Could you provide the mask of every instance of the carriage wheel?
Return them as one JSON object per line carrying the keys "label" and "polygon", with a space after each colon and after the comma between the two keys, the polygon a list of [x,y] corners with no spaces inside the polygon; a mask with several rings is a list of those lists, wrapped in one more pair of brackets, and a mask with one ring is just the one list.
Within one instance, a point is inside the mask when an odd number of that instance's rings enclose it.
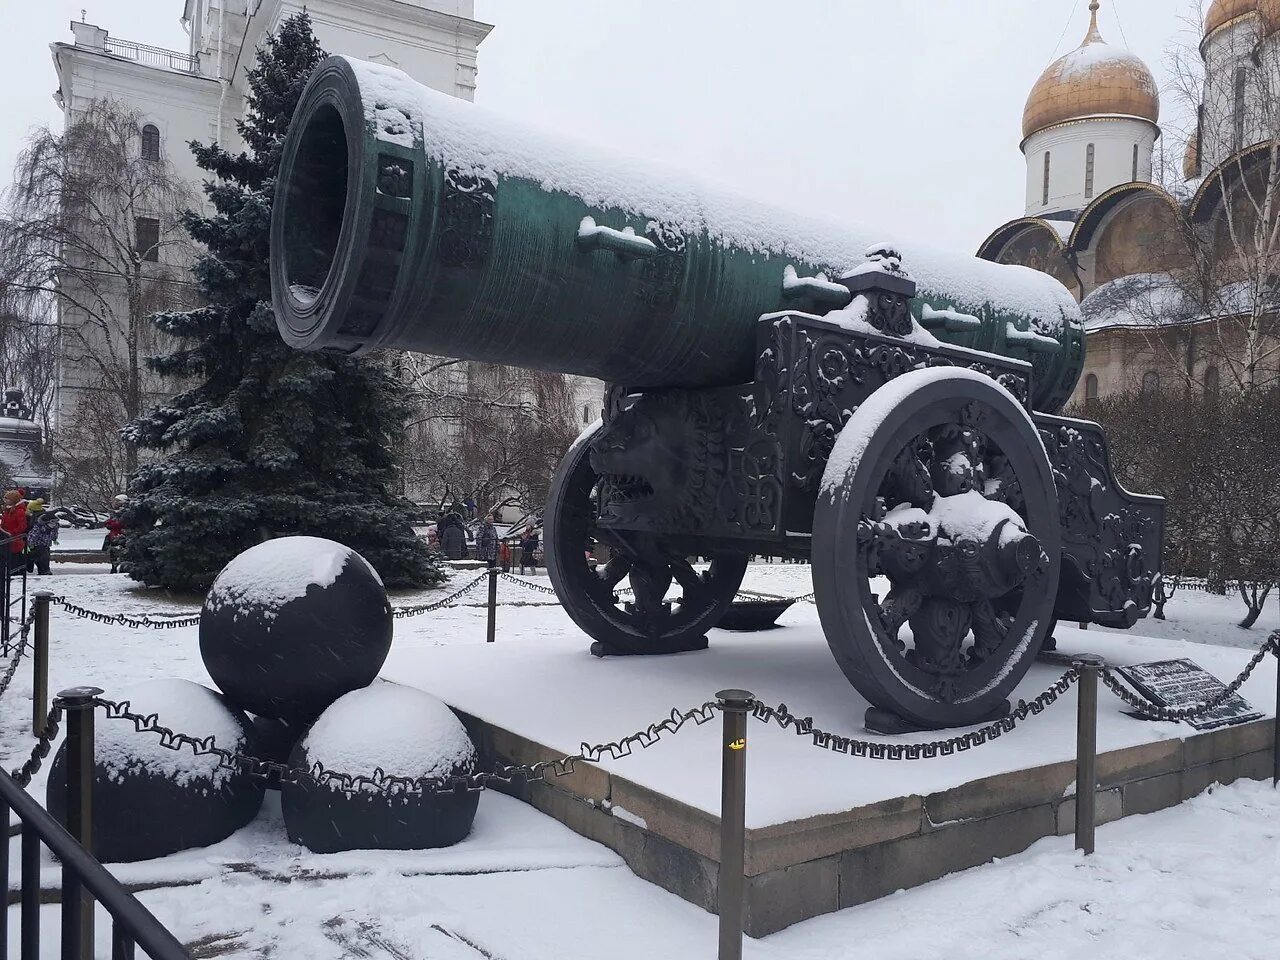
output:
{"label": "carriage wheel", "polygon": [[1029,416],[1006,390],[985,376],[963,369],[937,368],[906,373],[877,391],[844,426],[828,462],[815,512],[812,561],[817,607],[829,645],[846,676],[871,704],[919,727],[934,728],[982,722],[1006,709],[1006,698],[1031,665],[1052,623],[1060,563],[1060,520],[1052,468]]}
{"label": "carriage wheel", "polygon": [[[582,434],[564,457],[553,480],[544,522],[547,539],[546,567],[558,596],[573,621],[595,641],[591,651],[600,655],[671,653],[706,648],[705,632],[715,625],[731,604],[745,572],[748,557],[740,553],[713,555],[708,570],[696,570],[682,554],[670,549],[659,536],[595,529],[596,507],[594,491],[598,478],[588,459],[590,442],[602,427],[598,425]],[[609,562],[593,570],[586,561],[586,546],[594,538],[608,543],[613,555]],[[680,595],[672,600],[666,597],[673,583],[680,586]]]}

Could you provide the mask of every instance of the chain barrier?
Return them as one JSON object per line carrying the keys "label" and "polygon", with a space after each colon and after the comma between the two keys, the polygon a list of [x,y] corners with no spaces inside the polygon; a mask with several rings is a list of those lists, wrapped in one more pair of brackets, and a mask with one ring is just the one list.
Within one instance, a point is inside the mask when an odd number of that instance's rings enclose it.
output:
{"label": "chain barrier", "polygon": [[[683,712],[673,709],[667,718],[621,740],[596,745],[582,744],[577,754],[526,765],[496,764],[494,771],[414,778],[387,774],[378,767],[372,775],[355,775],[329,770],[317,761],[305,769],[274,761],[260,759],[217,746],[213,737],[199,738],[176,732],[158,723],[157,714],[143,715],[132,712],[128,701],[117,702],[97,697],[95,705],[104,709],[108,718],[132,721],[136,731],[158,733],[161,746],[177,751],[189,746],[194,756],[211,755],[217,757],[220,767],[238,771],[256,777],[278,776],[283,783],[323,786],[349,795],[378,792],[394,795],[430,795],[480,792],[496,784],[530,783],[571,774],[579,762],[595,763],[606,757],[617,760],[631,755],[636,747],[647,749],[666,736],[674,735],[691,722],[697,727],[713,719],[721,706],[714,700]],[[35,770],[40,767],[33,751]],[[48,753],[47,742],[40,757]]]}
{"label": "chain barrier", "polygon": [[81,607],[60,596],[50,597],[49,603],[61,606],[74,616],[100,623],[129,626],[129,627],[158,629],[188,627],[199,624],[201,615],[165,615],[143,614],[139,616],[132,616],[124,614],[108,614]]}
{"label": "chain barrier", "polygon": [[1268,654],[1275,654],[1277,658],[1277,669],[1280,670],[1280,630],[1272,633],[1258,649],[1240,674],[1217,695],[1199,704],[1183,707],[1171,708],[1156,704],[1143,695],[1124,686],[1120,677],[1109,667],[1103,667],[1099,674],[1103,683],[1112,694],[1137,711],[1145,719],[1172,721],[1184,721],[1198,718],[1212,712],[1236,694],[1243,684]]}
{"label": "chain barrier", "polygon": [[436,610],[450,605],[459,598],[475,589],[489,575],[486,570],[464,586],[448,596],[432,602],[417,605],[393,608],[393,617],[400,618],[418,615]]}
{"label": "chain barrier", "polygon": [[34,606],[22,621],[18,635],[16,639],[10,661],[0,678],[0,697],[2,697],[13,680],[20,662],[27,649],[30,631],[35,621],[35,611]]}
{"label": "chain barrier", "polygon": [[62,707],[55,704],[48,713],[44,733],[39,735],[28,759],[22,766],[12,771],[11,776],[21,787],[26,788],[50,752],[52,744],[58,734],[63,713]]}
{"label": "chain barrier", "polygon": [[1053,684],[1032,701],[1020,701],[1009,715],[970,732],[942,740],[905,744],[863,740],[831,734],[816,727],[811,717],[798,718],[783,704],[773,708],[756,701],[751,711],[753,717],[766,723],[772,722],[784,729],[793,729],[798,736],[811,738],[812,746],[856,757],[877,760],[908,761],[948,756],[985,744],[1011,731],[1029,716],[1039,715],[1080,679],[1079,670],[1073,669],[1066,672]]}
{"label": "chain barrier", "polygon": [[517,576],[503,570],[499,575],[503,579],[539,593],[552,595],[556,595],[554,588],[537,583]]}

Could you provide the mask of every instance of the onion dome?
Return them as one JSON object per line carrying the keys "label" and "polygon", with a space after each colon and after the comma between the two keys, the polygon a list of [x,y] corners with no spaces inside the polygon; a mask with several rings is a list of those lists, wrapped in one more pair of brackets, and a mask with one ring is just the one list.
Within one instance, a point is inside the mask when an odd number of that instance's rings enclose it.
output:
{"label": "onion dome", "polygon": [[1142,60],[1129,52],[1109,46],[1101,36],[1097,21],[1098,0],[1089,4],[1092,16],[1089,31],[1080,47],[1051,64],[1043,73],[1033,88],[1026,104],[1023,122],[1024,139],[1052,125],[1083,118],[1105,116],[1134,117],[1156,123],[1160,112],[1158,91],[1153,75]]}
{"label": "onion dome", "polygon": [[1199,134],[1189,137],[1184,157],[1183,171],[1185,180],[1189,181],[1198,178],[1201,172]]}
{"label": "onion dome", "polygon": [[1235,23],[1255,13],[1260,17],[1265,36],[1280,31],[1280,0],[1214,0],[1205,16],[1204,35],[1206,39],[1217,30]]}

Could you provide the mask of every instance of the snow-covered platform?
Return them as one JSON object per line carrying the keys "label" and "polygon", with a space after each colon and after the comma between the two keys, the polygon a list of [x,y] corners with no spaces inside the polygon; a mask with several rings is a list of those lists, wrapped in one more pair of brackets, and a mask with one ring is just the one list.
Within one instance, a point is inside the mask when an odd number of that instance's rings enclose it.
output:
{"label": "snow-covered platform", "polygon": [[[798,922],[1026,849],[1039,838],[1072,832],[1074,822],[1076,693],[1074,688],[1049,709],[996,741],[955,756],[911,762],[876,761],[821,751],[793,733],[752,720],[748,730],[747,789],[748,934],[762,936]],[[431,691],[470,717],[484,753],[518,763],[576,753],[581,744],[616,741],[668,716],[712,699],[719,688],[743,687],[768,704],[782,703],[830,732],[860,736],[865,703],[840,674],[820,632],[812,606],[799,606],[783,617],[784,628],[756,635],[713,631],[710,650],[670,657],[594,659],[575,630],[487,645],[439,646],[396,642],[382,676]],[[716,902],[719,793],[719,721],[686,728],[646,750],[519,790],[520,797],[583,835],[617,850],[637,874],[709,910]],[[1100,691],[1098,819],[1105,822],[1178,804],[1215,782],[1271,776],[1271,719],[1201,734],[1185,724],[1144,722],[1122,713],[1123,703]],[[1059,627],[1060,652],[1102,654],[1112,665],[1188,657],[1226,681],[1236,676],[1252,651]],[[1269,657],[1241,690],[1268,717],[1274,711],[1275,664]],[[1036,663],[1015,696],[1031,700],[1061,675],[1063,667]]]}

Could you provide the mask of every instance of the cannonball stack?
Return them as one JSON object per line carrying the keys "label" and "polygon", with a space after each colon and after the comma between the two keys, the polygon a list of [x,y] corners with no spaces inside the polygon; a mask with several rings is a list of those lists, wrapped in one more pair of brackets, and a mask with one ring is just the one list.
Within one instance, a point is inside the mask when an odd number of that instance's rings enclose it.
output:
{"label": "cannonball stack", "polygon": [[[241,553],[222,570],[205,598],[199,630],[201,656],[220,693],[186,680],[153,680],[119,694],[136,714],[155,715],[160,725],[197,738],[213,737],[217,746],[309,771],[317,761],[325,769],[372,779],[377,773],[429,783],[475,770],[476,750],[461,723],[445,704],[419,690],[376,680],[391,646],[393,617],[385,588],[371,564],[349,547],[325,539],[299,536],[268,540]],[[123,862],[153,858],[222,840],[257,816],[266,788],[280,788],[289,837],[317,852],[353,849],[414,849],[454,844],[469,834],[477,805],[477,794],[379,790],[366,778],[357,791],[342,790],[335,781],[281,783],[220,767],[217,757],[162,747],[159,735],[117,718],[95,724],[93,849],[100,861]],[[65,822],[66,763],[64,743],[50,771],[47,808]]]}

